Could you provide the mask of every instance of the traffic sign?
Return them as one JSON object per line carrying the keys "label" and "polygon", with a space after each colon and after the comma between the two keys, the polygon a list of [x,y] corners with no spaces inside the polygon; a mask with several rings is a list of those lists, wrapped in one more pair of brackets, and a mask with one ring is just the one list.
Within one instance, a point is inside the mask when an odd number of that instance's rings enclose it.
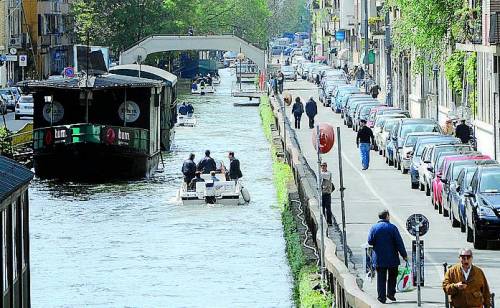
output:
{"label": "traffic sign", "polygon": [[5,56],[6,60],[6,61],[15,62],[18,60],[18,56],[16,55],[7,55]]}
{"label": "traffic sign", "polygon": [[27,66],[27,55],[26,55],[22,54],[24,55],[19,55],[19,66],[21,67],[23,67]]}
{"label": "traffic sign", "polygon": [[420,214],[412,214],[407,220],[406,227],[409,233],[416,237],[417,234],[417,229],[420,237],[426,234],[429,228],[429,222],[427,218],[424,215]]}
{"label": "traffic sign", "polygon": [[341,42],[345,40],[345,31],[343,30],[337,30],[335,34],[335,38],[336,40]]}
{"label": "traffic sign", "polygon": [[73,67],[65,67],[63,71],[63,75],[70,78],[75,77],[75,72]]}
{"label": "traffic sign", "polygon": [[6,61],[7,57],[6,59],[6,55],[0,55],[0,61]]}

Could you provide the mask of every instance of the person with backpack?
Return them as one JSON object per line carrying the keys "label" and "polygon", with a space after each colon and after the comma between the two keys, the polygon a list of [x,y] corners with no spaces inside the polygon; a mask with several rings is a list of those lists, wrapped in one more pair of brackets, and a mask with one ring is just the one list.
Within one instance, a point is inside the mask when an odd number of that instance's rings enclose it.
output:
{"label": "person with backpack", "polygon": [[304,108],[303,104],[300,99],[300,97],[296,97],[295,102],[292,107],[292,113],[294,117],[295,121],[294,120],[295,128],[296,129],[300,129],[300,125],[301,117],[304,112]]}

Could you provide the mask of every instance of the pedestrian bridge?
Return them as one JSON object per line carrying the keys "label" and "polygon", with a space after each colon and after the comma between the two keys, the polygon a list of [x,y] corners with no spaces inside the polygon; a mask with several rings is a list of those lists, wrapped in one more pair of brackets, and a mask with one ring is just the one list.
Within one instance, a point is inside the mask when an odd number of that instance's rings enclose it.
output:
{"label": "pedestrian bridge", "polygon": [[149,54],[166,51],[199,50],[219,50],[239,52],[241,50],[245,57],[251,59],[258,66],[260,70],[264,70],[266,62],[266,52],[254,46],[250,43],[234,35],[218,35],[196,36],[182,36],[160,35],[152,35],[142,40],[132,47],[124,51],[120,55],[120,64],[130,64],[144,61]]}

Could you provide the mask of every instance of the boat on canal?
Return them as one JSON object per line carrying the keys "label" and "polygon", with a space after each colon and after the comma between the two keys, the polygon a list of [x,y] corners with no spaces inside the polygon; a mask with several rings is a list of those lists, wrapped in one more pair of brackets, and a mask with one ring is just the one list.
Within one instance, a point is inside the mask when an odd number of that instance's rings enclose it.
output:
{"label": "boat on canal", "polygon": [[175,80],[161,70],[145,66],[115,67],[113,73],[107,72],[106,68],[97,61],[89,66],[88,74],[83,73],[78,77],[54,80],[28,81],[21,83],[25,91],[33,94],[34,101],[33,138],[34,166],[36,175],[42,178],[87,179],[93,180],[114,179],[135,179],[152,177],[157,170],[161,155],[162,148],[168,151],[176,118],[176,107]]}
{"label": "boat on canal", "polygon": [[214,93],[215,91],[214,85],[213,84],[213,80],[210,84],[209,81],[206,77],[201,77],[203,78],[198,78],[194,81],[193,82],[191,88],[191,94],[195,94],[202,95],[209,93]]}
{"label": "boat on canal", "polygon": [[197,122],[197,119],[195,115],[191,114],[184,115],[180,114],[178,114],[177,117],[177,121],[176,125],[179,126],[192,127],[196,126]]}

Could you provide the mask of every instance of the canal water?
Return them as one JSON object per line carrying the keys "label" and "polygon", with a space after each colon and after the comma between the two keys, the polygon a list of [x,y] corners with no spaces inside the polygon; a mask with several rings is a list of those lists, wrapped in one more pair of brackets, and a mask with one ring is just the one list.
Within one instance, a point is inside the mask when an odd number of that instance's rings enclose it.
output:
{"label": "canal water", "polygon": [[[287,263],[279,209],[275,207],[276,199],[272,178],[272,168],[268,143],[263,135],[257,107],[234,107],[233,103],[238,100],[230,96],[233,79],[229,70],[222,70],[222,81],[214,95],[180,97],[180,101],[189,101],[193,103],[198,120],[197,128],[177,128],[172,152],[164,155],[165,171],[151,180],[145,181],[93,185],[34,180],[31,186],[31,202],[30,207],[32,307],[292,307],[292,281]],[[232,207],[226,206],[181,206],[175,200],[176,192],[182,181],[180,171],[183,160],[193,151],[199,160],[206,149],[210,149],[214,158],[227,162],[227,151],[232,149],[240,160],[245,181],[253,200],[248,205]]]}

